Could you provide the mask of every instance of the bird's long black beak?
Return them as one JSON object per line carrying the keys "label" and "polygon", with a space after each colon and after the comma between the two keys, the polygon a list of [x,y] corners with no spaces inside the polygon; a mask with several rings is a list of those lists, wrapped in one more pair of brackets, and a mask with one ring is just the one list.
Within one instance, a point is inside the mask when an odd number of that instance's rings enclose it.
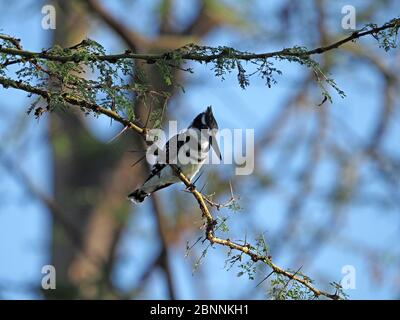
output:
{"label": "bird's long black beak", "polygon": [[222,157],[221,153],[216,137],[216,131],[213,130],[210,137],[210,142],[211,146],[221,161],[222,161]]}

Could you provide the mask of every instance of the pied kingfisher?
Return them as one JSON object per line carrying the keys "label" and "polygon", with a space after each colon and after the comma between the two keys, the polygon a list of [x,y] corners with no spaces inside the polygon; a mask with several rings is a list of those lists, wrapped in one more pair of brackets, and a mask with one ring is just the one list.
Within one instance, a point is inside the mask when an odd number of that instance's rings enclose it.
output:
{"label": "pied kingfisher", "polygon": [[220,160],[222,160],[221,153],[216,138],[216,134],[218,129],[218,125],[213,115],[212,108],[208,106],[205,111],[196,116],[189,127],[184,131],[174,136],[167,142],[162,150],[157,150],[155,153],[159,158],[156,164],[154,164],[150,174],[141,187],[129,194],[128,197],[134,203],[142,202],[147,196],[156,191],[169,186],[180,181],[172,167],[168,164],[175,164],[187,178],[191,180],[199,171],[206,160],[211,145]]}

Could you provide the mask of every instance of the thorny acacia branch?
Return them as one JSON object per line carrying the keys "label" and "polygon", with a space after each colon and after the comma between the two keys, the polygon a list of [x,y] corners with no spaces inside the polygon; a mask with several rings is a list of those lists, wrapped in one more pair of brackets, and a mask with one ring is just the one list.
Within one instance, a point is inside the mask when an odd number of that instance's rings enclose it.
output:
{"label": "thorny acacia branch", "polygon": [[[107,54],[102,46],[93,40],[88,39],[70,48],[55,47],[38,52],[24,50],[20,44],[20,40],[9,36],[0,34],[1,43],[0,48],[0,73],[4,75],[7,68],[13,65],[30,63],[37,71],[33,72],[31,68],[25,66],[18,75],[27,78],[33,74],[43,80],[47,77],[48,79],[55,78],[67,88],[72,89],[76,92],[94,99],[99,92],[106,94],[109,99],[116,99],[122,104],[127,101],[125,97],[133,92],[135,88],[120,85],[115,86],[113,81],[124,82],[123,78],[112,75],[113,65],[119,67],[125,76],[129,76],[128,66],[134,66],[133,62],[141,61],[148,64],[155,64],[159,69],[161,75],[168,86],[173,84],[173,69],[193,73],[192,68],[182,68],[181,63],[189,61],[195,61],[201,63],[211,63],[215,75],[223,80],[226,74],[236,70],[239,84],[244,90],[250,83],[250,77],[257,75],[264,80],[268,87],[277,82],[275,77],[283,73],[274,66],[273,60],[285,60],[303,65],[312,70],[317,82],[321,89],[323,97],[321,104],[328,100],[333,101],[327,88],[331,88],[343,98],[346,94],[340,89],[333,79],[326,75],[318,63],[311,56],[322,54],[365,36],[372,35],[386,51],[397,46],[397,37],[400,27],[400,19],[396,18],[380,26],[370,24],[337,42],[310,50],[304,47],[296,46],[276,51],[263,53],[253,53],[234,49],[226,46],[212,47],[189,44],[177,49],[163,53],[138,54],[128,50],[119,54]],[[82,74],[83,70],[78,66],[82,64],[87,66],[93,71],[97,68],[104,76],[98,81],[92,81],[95,85],[89,81],[74,77],[71,72],[75,65],[75,72]],[[253,69],[249,73],[241,63],[250,62]],[[130,76],[139,77],[138,68],[135,74]],[[58,73],[60,67],[64,69]]]}
{"label": "thorny acacia branch", "polygon": [[[75,97],[67,92],[61,94],[65,102],[72,104],[72,105],[91,110],[98,114],[103,114],[129,128],[142,135],[146,134],[146,129],[120,116],[116,111],[105,108],[97,104],[86,101]],[[15,81],[4,77],[0,77],[0,84],[5,88],[9,87],[38,95],[45,99],[47,101],[51,100],[52,93],[48,91],[30,85],[19,81]]]}
{"label": "thorny acacia branch", "polygon": [[[325,53],[326,52],[338,48],[347,43],[369,35],[377,36],[380,32],[391,29],[400,27],[400,19],[396,18],[380,26],[372,25],[366,30],[362,29],[354,32],[350,35],[336,42],[326,46],[320,47],[310,50],[303,51],[293,50],[296,48],[288,48],[276,51],[263,53],[251,53],[231,51],[227,48],[216,54],[204,54],[189,52],[184,53],[179,57],[183,60],[188,60],[200,62],[210,62],[217,59],[226,58],[248,61],[257,59],[261,59],[277,57],[302,57]],[[77,54],[73,54],[68,56],[55,55],[46,51],[36,52],[10,48],[0,47],[0,52],[6,54],[28,58],[37,58],[61,62],[80,62],[86,59],[90,60],[114,62],[121,59],[126,59],[143,60],[149,63],[154,63],[158,60],[168,60],[173,58],[173,52],[157,54],[141,54],[133,53],[128,49],[123,53],[119,54],[103,55],[94,55],[87,57],[83,57]],[[188,45],[188,47],[199,47],[194,45]],[[0,38],[4,38],[4,36],[0,36]]]}
{"label": "thorny acacia branch", "polygon": [[[203,216],[206,220],[206,239],[212,244],[218,244],[243,253],[249,256],[254,262],[261,261],[267,265],[276,273],[284,276],[303,285],[313,293],[317,297],[321,296],[333,299],[341,299],[337,293],[332,294],[316,288],[312,284],[308,279],[301,277],[280,267],[273,262],[269,256],[264,256],[259,254],[253,250],[253,246],[247,243],[243,245],[230,240],[221,238],[215,235],[215,228],[217,223],[206,203],[207,199],[204,196],[179,169],[176,165],[171,165],[177,175],[196,199]],[[88,103],[85,101],[77,99],[65,93],[63,97],[65,101],[76,107],[87,108],[99,114],[102,114],[111,118],[145,138],[147,130],[120,116],[115,112],[104,108],[95,104]],[[50,93],[32,86],[0,77],[0,84],[6,87],[11,87],[42,96],[45,99],[49,99]]]}

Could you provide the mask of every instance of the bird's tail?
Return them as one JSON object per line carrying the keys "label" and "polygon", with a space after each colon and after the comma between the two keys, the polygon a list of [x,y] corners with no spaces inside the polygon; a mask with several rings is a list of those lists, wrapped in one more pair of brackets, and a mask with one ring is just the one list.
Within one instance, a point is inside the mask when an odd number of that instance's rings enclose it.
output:
{"label": "bird's tail", "polygon": [[139,203],[143,202],[143,201],[149,194],[139,188],[128,195],[128,199],[134,203]]}

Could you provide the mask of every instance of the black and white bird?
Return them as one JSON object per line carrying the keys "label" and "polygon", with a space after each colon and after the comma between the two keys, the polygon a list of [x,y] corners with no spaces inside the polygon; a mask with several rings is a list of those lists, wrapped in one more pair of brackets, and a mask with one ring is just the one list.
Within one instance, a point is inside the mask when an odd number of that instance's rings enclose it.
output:
{"label": "black and white bird", "polygon": [[205,111],[196,116],[189,127],[184,131],[172,137],[157,154],[161,159],[154,164],[150,174],[141,187],[132,192],[128,197],[132,202],[137,203],[141,202],[148,196],[154,192],[169,186],[180,181],[172,167],[168,164],[175,164],[188,179],[192,180],[194,176],[198,173],[206,160],[211,146],[221,161],[222,157],[216,138],[218,127],[217,122],[213,115],[212,108],[208,107]]}

